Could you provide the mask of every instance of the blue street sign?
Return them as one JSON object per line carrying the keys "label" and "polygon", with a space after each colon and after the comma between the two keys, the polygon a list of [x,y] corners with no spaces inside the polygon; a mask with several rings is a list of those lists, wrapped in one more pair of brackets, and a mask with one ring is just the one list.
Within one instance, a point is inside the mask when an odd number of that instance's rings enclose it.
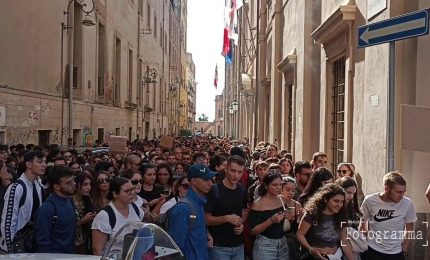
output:
{"label": "blue street sign", "polygon": [[407,14],[371,24],[361,26],[357,28],[358,34],[358,48],[364,48],[370,46],[419,36],[429,34],[429,15],[430,9],[426,9],[415,12],[412,12]]}

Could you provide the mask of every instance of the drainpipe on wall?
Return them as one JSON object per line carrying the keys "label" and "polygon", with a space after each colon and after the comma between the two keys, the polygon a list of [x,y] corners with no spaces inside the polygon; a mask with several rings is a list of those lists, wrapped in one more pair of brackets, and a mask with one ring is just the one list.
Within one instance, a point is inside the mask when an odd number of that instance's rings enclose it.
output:
{"label": "drainpipe on wall", "polygon": [[68,16],[69,18],[68,24],[72,26],[70,26],[69,37],[69,90],[68,97],[69,101],[68,106],[68,145],[69,147],[73,146],[73,135],[72,137],[73,131],[72,121],[73,93],[73,71],[74,63],[73,59],[74,37],[74,8],[71,8],[71,10],[68,10],[69,14]]}
{"label": "drainpipe on wall", "polygon": [[260,51],[259,47],[260,39],[260,0],[257,0],[257,11],[256,9],[257,17],[257,23],[256,28],[257,26],[256,45],[256,78],[254,105],[254,140],[253,144],[254,148],[257,146],[258,140],[258,123],[259,117],[258,113],[259,109],[258,110],[259,92],[260,78],[259,73]]}

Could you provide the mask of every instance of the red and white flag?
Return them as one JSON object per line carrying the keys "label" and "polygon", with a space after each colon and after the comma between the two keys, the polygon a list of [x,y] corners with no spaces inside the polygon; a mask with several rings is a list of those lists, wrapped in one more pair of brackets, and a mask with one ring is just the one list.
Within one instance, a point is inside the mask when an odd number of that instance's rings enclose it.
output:
{"label": "red and white flag", "polygon": [[215,89],[217,89],[218,81],[218,68],[216,64],[214,79],[214,83]]}
{"label": "red and white flag", "polygon": [[243,0],[225,0],[224,26],[224,31],[223,44],[222,55],[227,56],[231,47],[230,40],[231,38],[236,46],[238,43],[238,35],[237,31],[238,21],[237,12],[243,5]]}

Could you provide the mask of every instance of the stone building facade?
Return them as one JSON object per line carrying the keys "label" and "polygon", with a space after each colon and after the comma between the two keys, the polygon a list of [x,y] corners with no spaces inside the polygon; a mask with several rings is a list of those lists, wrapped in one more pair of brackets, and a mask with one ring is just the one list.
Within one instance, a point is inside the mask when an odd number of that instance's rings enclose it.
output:
{"label": "stone building facade", "polygon": [[[67,144],[69,138],[77,146],[90,145],[97,140],[101,141],[109,134],[126,136],[131,139],[140,138],[155,138],[162,134],[176,134],[179,128],[170,115],[179,109],[178,83],[183,82],[185,75],[179,71],[187,65],[180,58],[180,50],[175,46],[183,46],[186,38],[186,18],[181,19],[181,15],[186,15],[186,0],[134,0],[116,1],[90,0],[48,0],[41,3],[33,1],[18,0],[0,2],[0,15],[6,22],[0,24],[0,33],[3,37],[0,43],[0,134],[0,142],[9,144],[24,143],[46,144],[51,143]],[[69,89],[72,89],[72,102],[69,106]]]}
{"label": "stone building facade", "polygon": [[[322,151],[328,153],[331,170],[342,161],[352,162],[363,177],[364,192],[368,194],[382,189],[382,176],[387,172],[387,110],[389,63],[389,45],[384,44],[361,49],[357,48],[357,27],[430,7],[430,0],[391,1],[383,0],[282,0],[264,1],[250,0],[239,12],[241,36],[235,55],[236,63],[227,68],[226,87],[224,100],[230,101],[248,92],[254,95],[253,103],[257,109],[239,110],[239,138],[250,137],[254,142],[263,140],[277,144],[282,149],[291,150],[295,160],[310,160],[313,152]],[[403,144],[408,143],[412,136],[403,136],[400,129],[428,127],[419,119],[407,126],[401,115],[404,105],[430,108],[429,75],[426,71],[430,60],[430,35],[396,42],[395,83],[396,81],[394,168],[402,171],[408,182],[408,195],[413,199],[421,220],[425,219],[425,213],[430,212],[423,193],[430,180],[427,171],[430,160],[429,149],[420,150],[412,148],[405,149]],[[423,248],[416,250],[415,259],[423,259]],[[244,74],[250,78],[250,88],[244,81]],[[233,119],[228,127],[238,121]],[[423,138],[422,142],[428,142],[428,138]],[[256,121],[249,120],[250,115]]]}
{"label": "stone building facade", "polygon": [[194,63],[192,54],[191,53],[187,53],[187,60],[186,75],[185,79],[186,81],[187,99],[185,104],[186,106],[186,114],[187,116],[185,128],[190,130],[195,129],[193,125],[195,120],[196,110],[196,89],[197,85],[196,78],[196,68]]}

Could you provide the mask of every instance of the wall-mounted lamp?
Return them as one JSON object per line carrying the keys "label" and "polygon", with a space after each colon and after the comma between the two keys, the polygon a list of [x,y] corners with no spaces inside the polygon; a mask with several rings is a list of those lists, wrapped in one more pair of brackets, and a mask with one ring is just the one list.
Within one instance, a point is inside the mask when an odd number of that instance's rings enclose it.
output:
{"label": "wall-mounted lamp", "polygon": [[231,106],[234,112],[236,112],[237,111],[239,106],[239,102],[235,100],[233,101]]}

